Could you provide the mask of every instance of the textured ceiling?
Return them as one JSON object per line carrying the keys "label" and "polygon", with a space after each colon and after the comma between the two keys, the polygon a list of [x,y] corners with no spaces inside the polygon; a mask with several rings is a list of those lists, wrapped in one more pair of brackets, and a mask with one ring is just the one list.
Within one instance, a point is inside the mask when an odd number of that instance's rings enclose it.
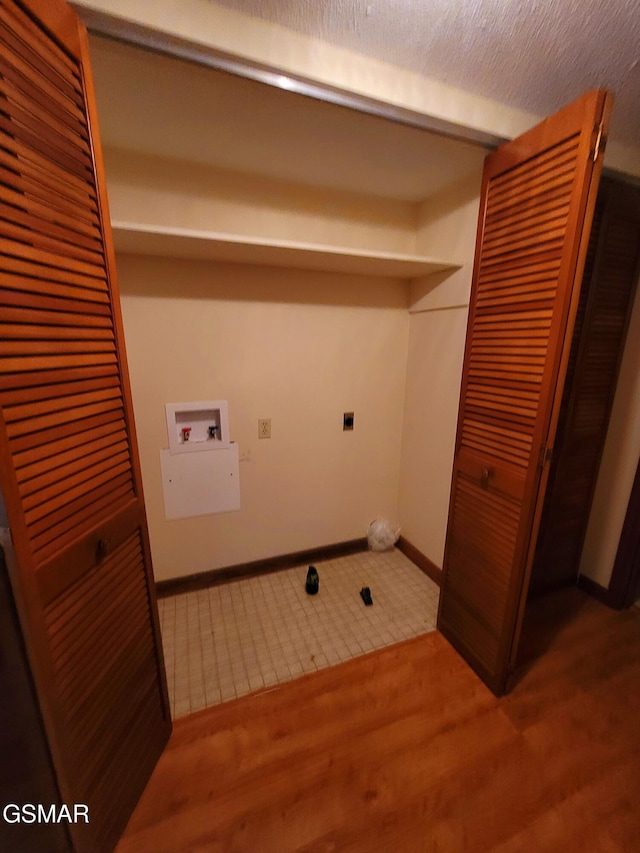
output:
{"label": "textured ceiling", "polygon": [[640,3],[636,0],[215,0],[218,5],[260,18],[438,80],[468,91],[539,115],[549,115],[589,89],[605,86],[616,95],[611,134],[618,142],[640,148]]}

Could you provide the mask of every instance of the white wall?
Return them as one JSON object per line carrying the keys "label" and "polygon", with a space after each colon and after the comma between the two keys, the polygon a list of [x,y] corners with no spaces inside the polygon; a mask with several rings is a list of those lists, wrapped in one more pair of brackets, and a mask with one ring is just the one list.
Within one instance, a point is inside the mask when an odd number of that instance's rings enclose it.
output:
{"label": "white wall", "polygon": [[445,308],[411,315],[407,373],[399,500],[399,518],[403,535],[438,567],[442,567],[448,510],[467,313],[463,308]]}
{"label": "white wall", "polygon": [[217,232],[254,238],[278,239],[348,248],[413,254],[415,250],[417,204],[293,185],[252,174],[243,174],[176,160],[109,148],[104,151],[112,220],[154,227],[177,227],[205,232]]}
{"label": "white wall", "polygon": [[463,260],[462,268],[452,274],[438,274],[413,282],[410,293],[410,326],[399,497],[399,517],[403,535],[428,558],[440,568],[443,560],[468,309],[477,222],[482,155],[479,150],[477,171],[450,189],[425,202],[421,212],[417,241],[418,252],[432,246],[442,253]]}
{"label": "white wall", "polygon": [[[378,516],[396,517],[408,339],[407,284],[392,280],[206,262],[121,255],[118,264],[126,339],[155,574],[158,581],[365,536],[369,522]],[[164,516],[159,451],[168,446],[164,404],[209,399],[228,399],[231,438],[240,448],[241,511],[168,522]],[[272,418],[272,439],[257,439],[257,419]],[[355,411],[355,431],[342,432],[342,414]]]}

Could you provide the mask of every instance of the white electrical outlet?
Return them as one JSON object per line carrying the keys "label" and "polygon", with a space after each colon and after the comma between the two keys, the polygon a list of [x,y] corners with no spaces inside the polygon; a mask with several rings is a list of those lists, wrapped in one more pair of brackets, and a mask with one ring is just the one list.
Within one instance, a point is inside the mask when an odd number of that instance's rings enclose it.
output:
{"label": "white electrical outlet", "polygon": [[258,439],[264,439],[271,438],[271,418],[266,418],[264,419],[258,419]]}

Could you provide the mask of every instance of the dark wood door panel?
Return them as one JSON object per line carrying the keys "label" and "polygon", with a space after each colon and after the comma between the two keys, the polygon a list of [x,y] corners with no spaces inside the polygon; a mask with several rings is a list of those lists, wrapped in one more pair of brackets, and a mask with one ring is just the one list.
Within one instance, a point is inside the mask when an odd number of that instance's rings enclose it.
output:
{"label": "dark wood door panel", "polygon": [[491,448],[483,453],[475,449],[471,450],[466,446],[461,446],[456,465],[456,470],[460,476],[469,480],[489,493],[505,496],[515,500],[521,500],[524,494],[525,482],[524,473],[513,465],[509,464],[510,460],[505,464],[504,460],[499,460],[497,448]]}
{"label": "dark wood door panel", "polygon": [[640,260],[640,190],[608,179],[604,181],[599,194],[583,279],[582,289],[549,480],[532,573],[531,593],[541,593],[572,584],[577,580],[583,545],[611,412],[626,332],[637,284]]}
{"label": "dark wood door panel", "polygon": [[144,521],[144,514],[138,502],[129,500],[120,511],[110,516],[103,510],[99,510],[100,520],[90,530],[80,536],[74,535],[72,544],[65,546],[53,557],[36,569],[36,579],[43,606],[47,606],[63,593],[66,588],[91,571],[100,571],[111,553],[116,552],[135,530],[139,530]]}
{"label": "dark wood door panel", "polygon": [[[33,687],[28,660],[25,651],[6,566],[4,551],[0,539],[0,691],[2,698],[0,705],[0,800],[4,808],[6,804],[40,803],[59,804],[59,794]],[[3,819],[0,824],[0,849],[17,853],[32,853],[37,850],[52,853],[70,853],[71,842],[64,824],[9,824]]]}
{"label": "dark wood door panel", "polygon": [[116,277],[85,30],[64,0],[0,0],[0,180],[4,188],[0,205],[0,486],[5,500],[16,558],[12,581],[62,799],[89,805],[90,824],[69,827],[75,850],[91,852],[112,850],[169,734],[170,721]]}
{"label": "dark wood door panel", "polygon": [[590,225],[602,156],[593,146],[610,113],[610,97],[602,91],[587,95],[524,135],[489,155],[485,164],[463,374],[438,625],[498,694],[503,691],[515,648],[530,564],[530,549],[546,475],[547,449],[553,439],[559,401],[555,391],[563,380],[567,362],[566,333],[573,323],[577,301],[574,285],[580,274],[586,250],[584,235]]}
{"label": "dark wood door panel", "polygon": [[456,500],[451,521],[451,532],[448,538],[448,558],[457,570],[449,573],[447,589],[447,605],[439,616],[439,629],[460,647],[473,649],[472,661],[477,662],[484,677],[490,680],[499,663],[502,627],[508,614],[511,568],[516,555],[521,502],[485,489],[478,483],[459,475],[455,485]]}

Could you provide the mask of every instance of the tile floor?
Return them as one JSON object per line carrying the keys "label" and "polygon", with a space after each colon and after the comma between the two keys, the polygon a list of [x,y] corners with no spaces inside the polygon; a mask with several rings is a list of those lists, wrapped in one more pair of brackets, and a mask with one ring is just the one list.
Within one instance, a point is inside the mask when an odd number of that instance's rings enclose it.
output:
{"label": "tile floor", "polygon": [[[279,684],[300,676],[435,629],[439,587],[396,549],[388,552],[366,552],[316,564],[320,578],[319,593],[312,597],[305,593],[307,565],[166,598],[158,601],[172,715],[176,718],[243,695]],[[370,586],[374,606],[366,607],[358,593],[363,586]]]}

